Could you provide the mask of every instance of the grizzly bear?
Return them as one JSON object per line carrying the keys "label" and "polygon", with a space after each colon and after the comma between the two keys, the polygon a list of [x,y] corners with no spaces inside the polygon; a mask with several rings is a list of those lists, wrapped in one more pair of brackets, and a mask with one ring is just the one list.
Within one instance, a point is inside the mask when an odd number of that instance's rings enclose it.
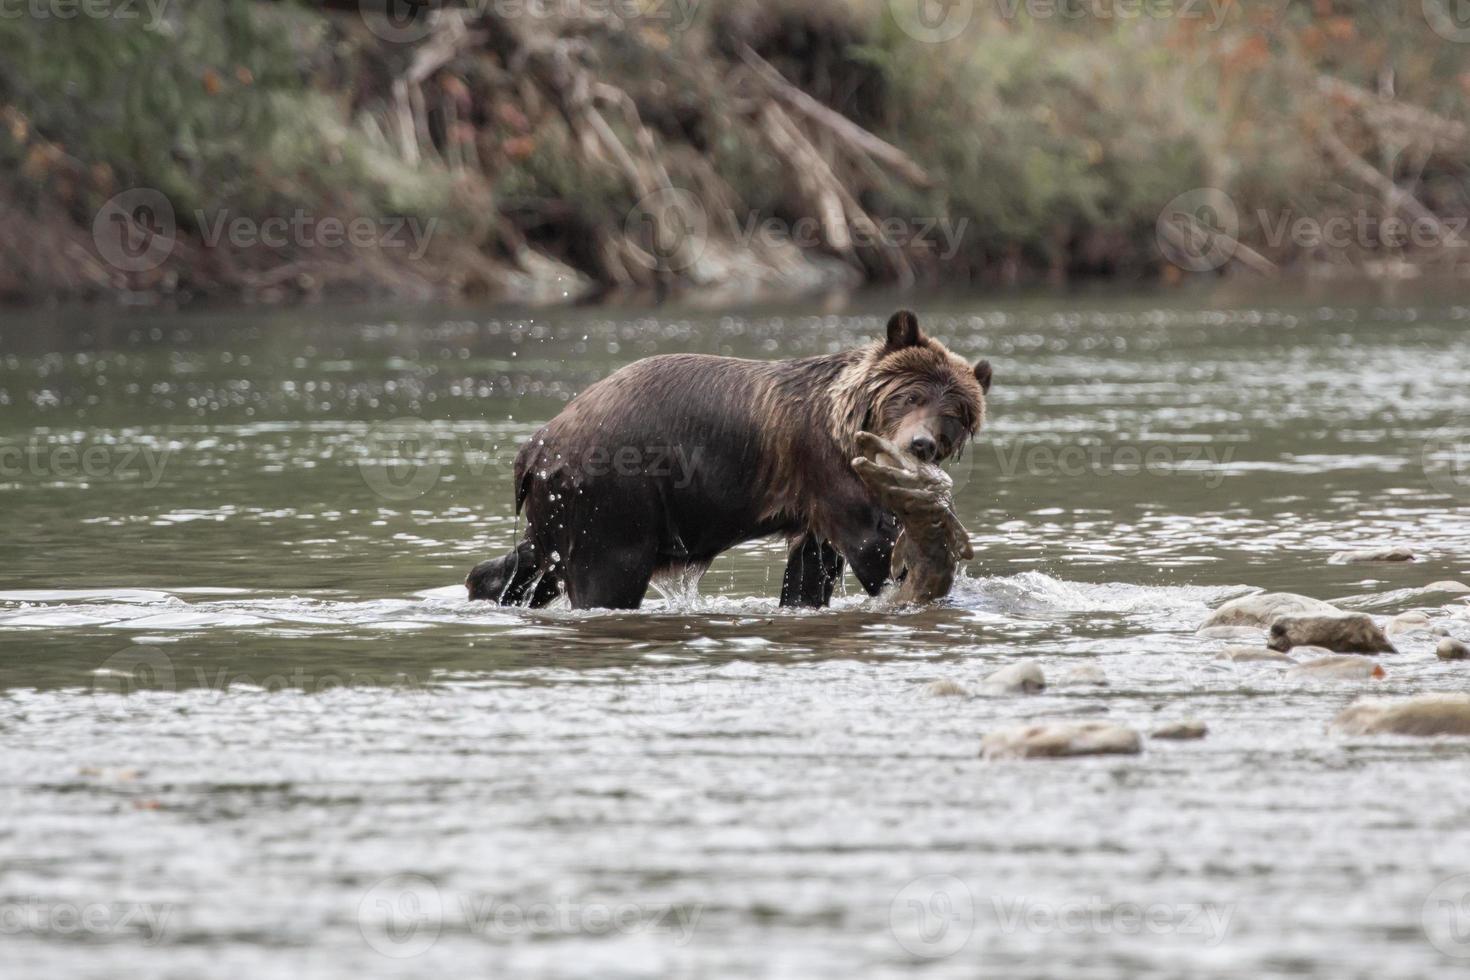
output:
{"label": "grizzly bear", "polygon": [[530,438],[517,455],[514,470],[516,511],[526,510],[527,531],[514,552],[475,566],[465,581],[471,598],[541,607],[565,592],[573,608],[637,608],[653,575],[687,568],[700,573],[722,552],[749,539],[782,534],[791,544],[779,598],[782,606],[826,606],[847,562],[867,592],[876,595],[887,581],[898,523],[852,468],[858,432],[878,433],[925,462],[940,462],[958,453],[982,426],[992,371],[987,360],[972,366],[923,333],[913,313],[900,310],[888,322],[885,340],[838,353],[773,362],[693,354],[659,355],[632,363],[591,386]]}

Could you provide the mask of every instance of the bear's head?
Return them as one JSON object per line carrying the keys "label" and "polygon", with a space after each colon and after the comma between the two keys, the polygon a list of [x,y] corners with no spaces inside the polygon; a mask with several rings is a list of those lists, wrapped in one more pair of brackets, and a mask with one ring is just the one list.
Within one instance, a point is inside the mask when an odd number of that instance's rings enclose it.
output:
{"label": "bear's head", "polygon": [[960,452],[966,442],[978,432],[985,418],[985,396],[991,386],[992,369],[985,359],[972,366],[938,342],[924,335],[913,312],[901,309],[888,320],[886,341],[875,347],[865,373],[865,429],[886,438],[925,462],[940,462]]}

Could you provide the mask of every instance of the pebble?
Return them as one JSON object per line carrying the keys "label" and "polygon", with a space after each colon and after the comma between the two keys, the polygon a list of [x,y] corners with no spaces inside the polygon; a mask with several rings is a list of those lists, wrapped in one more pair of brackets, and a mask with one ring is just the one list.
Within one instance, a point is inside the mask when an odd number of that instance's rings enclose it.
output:
{"label": "pebble", "polygon": [[1287,677],[1294,679],[1353,680],[1366,680],[1386,677],[1386,672],[1375,661],[1358,656],[1339,656],[1335,655],[1320,658],[1299,664],[1287,671]]}
{"label": "pebble", "polygon": [[1136,731],[1111,722],[1099,721],[1058,721],[1009,728],[986,734],[982,740],[982,756],[988,759],[1049,758],[1111,754],[1138,754],[1142,747],[1142,740]]}
{"label": "pebble", "polygon": [[1208,729],[1204,722],[1192,719],[1188,719],[1164,725],[1150,733],[1150,737],[1157,739],[1176,740],[1195,740],[1204,738],[1207,733]]}
{"label": "pebble", "polygon": [[1270,628],[1270,636],[1266,645],[1271,649],[1282,652],[1304,645],[1320,646],[1337,653],[1397,653],[1396,649],[1369,615],[1358,613],[1333,615],[1281,617]]}
{"label": "pebble", "polygon": [[927,693],[933,696],[948,697],[971,697],[971,691],[959,683],[949,679],[942,679],[933,682],[927,686]]}
{"label": "pebble", "polygon": [[1338,608],[1320,600],[1292,593],[1261,593],[1234,599],[1220,606],[1202,623],[1202,628],[1237,626],[1251,626],[1268,627],[1278,618],[1284,616],[1335,615],[1343,613]]}
{"label": "pebble", "polygon": [[1073,668],[1061,677],[1060,684],[1078,686],[1084,685],[1107,686],[1109,682],[1102,669],[1094,665],[1084,665]]}
{"label": "pebble", "polygon": [[1027,661],[1010,665],[991,674],[984,679],[982,686],[987,693],[1034,693],[1042,690],[1047,686],[1043,673],[1035,663]]}
{"label": "pebble", "polygon": [[1448,580],[1442,580],[1430,584],[1424,587],[1424,591],[1429,592],[1437,592],[1453,594],[1459,594],[1470,593],[1470,587],[1461,582]]}
{"label": "pebble", "polygon": [[1262,662],[1292,664],[1296,663],[1293,657],[1265,648],[1230,646],[1216,655],[1216,660],[1227,660],[1238,663]]}
{"label": "pebble", "polygon": [[1416,560],[1414,553],[1407,547],[1395,546],[1384,548],[1340,551],[1332,555],[1328,562],[1336,564],[1348,564],[1382,562],[1403,562]]}
{"label": "pebble", "polygon": [[1424,613],[1411,611],[1394,616],[1389,622],[1386,632],[1389,636],[1417,631],[1427,631],[1430,627],[1430,621]]}
{"label": "pebble", "polygon": [[1470,694],[1455,693],[1451,694],[1428,694],[1401,700],[1379,699],[1360,699],[1338,714],[1330,726],[1348,735],[1391,734],[1422,736],[1447,735],[1470,735]]}
{"label": "pebble", "polygon": [[1453,638],[1447,637],[1441,640],[1436,649],[1436,656],[1442,660],[1457,660],[1470,659],[1470,645]]}

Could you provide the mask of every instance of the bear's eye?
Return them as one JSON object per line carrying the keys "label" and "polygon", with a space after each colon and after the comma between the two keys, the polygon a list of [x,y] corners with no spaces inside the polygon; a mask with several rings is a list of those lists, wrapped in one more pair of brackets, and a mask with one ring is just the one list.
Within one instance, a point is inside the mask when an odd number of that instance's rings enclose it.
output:
{"label": "bear's eye", "polygon": [[919,403],[921,399],[920,395],[916,392],[910,392],[905,399],[905,404],[911,406]]}

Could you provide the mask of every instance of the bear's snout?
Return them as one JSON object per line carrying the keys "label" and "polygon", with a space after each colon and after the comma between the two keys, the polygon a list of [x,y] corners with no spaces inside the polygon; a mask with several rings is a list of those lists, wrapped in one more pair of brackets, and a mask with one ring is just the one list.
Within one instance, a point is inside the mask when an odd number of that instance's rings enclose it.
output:
{"label": "bear's snout", "polygon": [[910,441],[908,449],[916,457],[923,462],[932,462],[937,458],[938,452],[937,442],[927,434],[918,434]]}

